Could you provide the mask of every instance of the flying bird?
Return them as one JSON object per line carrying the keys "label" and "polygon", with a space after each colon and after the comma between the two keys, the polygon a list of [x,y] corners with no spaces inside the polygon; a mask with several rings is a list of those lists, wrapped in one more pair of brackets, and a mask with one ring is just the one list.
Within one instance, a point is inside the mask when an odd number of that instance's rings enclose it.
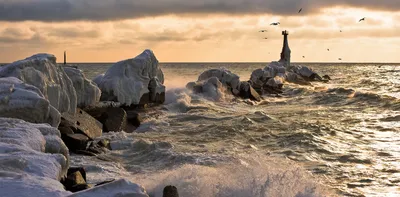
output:
{"label": "flying bird", "polygon": [[338,60],[343,60],[340,58],[338,58]]}
{"label": "flying bird", "polygon": [[362,17],[359,21],[359,22],[364,21],[365,21],[365,16],[363,19]]}
{"label": "flying bird", "polygon": [[269,24],[271,25],[275,25],[274,26],[281,24],[278,22],[274,23]]}
{"label": "flying bird", "polygon": [[301,56],[304,58],[305,58],[305,56]]}
{"label": "flying bird", "polygon": [[258,32],[267,32],[267,30],[261,30]]}
{"label": "flying bird", "polygon": [[269,39],[267,37],[263,39]]}
{"label": "flying bird", "polygon": [[329,49],[326,50],[329,51]]}
{"label": "flying bird", "polygon": [[302,10],[302,7],[298,12],[299,14]]}
{"label": "flying bird", "polygon": [[339,31],[342,32],[342,30]]}

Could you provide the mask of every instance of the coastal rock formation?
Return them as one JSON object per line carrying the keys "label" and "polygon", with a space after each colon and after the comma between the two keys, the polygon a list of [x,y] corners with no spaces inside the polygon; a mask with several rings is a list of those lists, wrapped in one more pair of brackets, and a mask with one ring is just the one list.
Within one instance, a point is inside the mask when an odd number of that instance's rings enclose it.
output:
{"label": "coastal rock formation", "polygon": [[34,123],[47,123],[55,127],[59,125],[61,116],[59,112],[54,108],[44,96],[39,89],[34,86],[24,83],[20,80],[14,77],[7,77],[5,78],[0,78],[0,117],[6,117],[22,119],[23,120]]}
{"label": "coastal rock formation", "polygon": [[104,76],[104,74],[100,74],[94,78],[93,81],[99,88],[99,86]]}
{"label": "coastal rock formation", "polygon": [[[164,77],[162,70],[159,68],[158,61],[151,50],[146,50],[135,58],[118,62],[109,68],[103,77],[96,77],[95,81],[98,85],[102,92],[101,99],[103,101],[116,101],[125,105],[137,105],[141,103],[141,100],[148,102],[154,101],[154,95],[161,94],[165,94]],[[163,103],[165,100],[159,100],[158,103]],[[149,97],[147,98],[141,98],[143,97]]]}
{"label": "coastal rock formation", "polygon": [[301,76],[302,77],[306,80],[311,81],[316,81],[316,80],[320,81],[324,80],[319,75],[310,68],[309,68],[305,66],[297,65],[292,65],[294,66],[290,66],[288,70],[290,70],[289,71]]}
{"label": "coastal rock formation", "polygon": [[70,113],[63,113],[62,116],[62,122],[59,127],[67,127],[71,128],[74,132],[80,133],[86,135],[88,138],[93,139],[101,136],[102,134],[102,124],[94,118],[81,109],[77,108],[75,115],[74,115]]}
{"label": "coastal rock formation", "polygon": [[0,77],[15,77],[26,83],[34,86],[38,88],[45,98],[49,100],[50,104],[60,112],[67,112],[74,113],[77,105],[77,99],[75,90],[71,81],[61,66],[57,65],[55,56],[48,54],[38,54],[27,58],[4,66],[0,68]]}
{"label": "coastal rock formation", "polygon": [[65,191],[62,185],[59,180],[66,175],[69,162],[69,155],[68,150],[61,140],[56,140],[60,135],[57,129],[45,124],[34,124],[26,122],[22,120],[9,118],[0,118],[0,192],[0,196],[4,197],[13,196],[26,197],[34,195],[37,196],[68,196],[70,192]]}
{"label": "coastal rock formation", "polygon": [[91,108],[85,109],[86,112],[99,121],[103,124],[103,132],[120,132],[126,129],[127,121],[127,114],[125,110],[121,108],[117,107],[93,107]]}
{"label": "coastal rock formation", "polygon": [[95,105],[100,100],[101,92],[97,85],[91,81],[87,79],[86,78],[82,71],[78,69],[70,67],[64,67],[64,70],[67,75],[71,80],[75,89],[77,97],[77,103],[78,107],[83,107]]}
{"label": "coastal rock formation", "polygon": [[206,80],[210,78],[215,77],[226,87],[227,87],[229,91],[231,91],[234,95],[238,95],[240,91],[240,80],[238,75],[232,73],[228,70],[224,68],[219,68],[221,69],[211,69],[204,72],[199,76],[198,81],[198,82]]}

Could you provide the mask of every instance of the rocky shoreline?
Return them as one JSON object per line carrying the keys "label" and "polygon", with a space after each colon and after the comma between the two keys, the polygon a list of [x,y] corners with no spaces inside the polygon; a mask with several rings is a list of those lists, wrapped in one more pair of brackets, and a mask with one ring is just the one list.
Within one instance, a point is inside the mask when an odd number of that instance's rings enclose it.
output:
{"label": "rocky shoreline", "polygon": [[[110,140],[101,138],[104,132],[133,132],[140,126],[142,109],[164,103],[165,97],[164,75],[153,52],[146,50],[134,58],[118,62],[109,68],[107,72],[98,76],[92,81],[86,78],[83,72],[75,67],[57,65],[55,56],[47,54],[40,54],[0,67],[0,143],[2,154],[0,164],[0,173],[0,196],[31,196],[31,188],[37,189],[37,196],[106,196],[118,196],[122,194],[132,196],[148,196],[144,188],[137,184],[124,180],[112,180],[94,184],[87,184],[85,168],[70,165],[70,153],[92,156],[96,156],[111,151]],[[263,96],[279,95],[285,83],[294,83],[302,85],[311,85],[310,81],[328,82],[329,76],[322,78],[309,68],[302,66],[290,66],[290,55],[288,62],[283,61],[273,62],[264,68],[253,71],[249,81],[240,81],[239,76],[224,68],[207,70],[199,76],[198,81],[188,83],[185,87],[195,93],[214,100],[219,100],[225,95],[260,102]],[[178,196],[177,188],[169,186],[164,189],[164,196]],[[10,191],[20,191],[16,194]]]}

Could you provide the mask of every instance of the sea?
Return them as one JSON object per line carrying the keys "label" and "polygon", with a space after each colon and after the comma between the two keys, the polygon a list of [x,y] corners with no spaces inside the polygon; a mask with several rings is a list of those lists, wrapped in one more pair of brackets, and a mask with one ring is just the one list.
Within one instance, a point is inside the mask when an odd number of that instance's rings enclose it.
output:
{"label": "sea", "polygon": [[[328,83],[314,82],[309,86],[285,84],[283,95],[264,95],[261,102],[239,99],[227,94],[217,100],[190,92],[185,87],[188,82],[195,81],[202,72],[215,68],[225,68],[238,75],[242,81],[248,81],[253,70],[265,67],[269,63],[159,63],[165,75],[166,100],[163,105],[147,109],[142,113],[143,123],[135,132],[104,133],[102,137],[110,139],[113,150],[106,154],[93,157],[73,155],[71,165],[86,167],[89,184],[115,178],[125,178],[142,185],[151,197],[162,197],[162,189],[168,185],[176,186],[181,197],[297,197],[338,196],[400,196],[400,64],[368,63],[297,63],[309,67],[321,75],[328,75],[332,78]],[[89,79],[106,72],[112,63],[86,63],[77,65]]]}

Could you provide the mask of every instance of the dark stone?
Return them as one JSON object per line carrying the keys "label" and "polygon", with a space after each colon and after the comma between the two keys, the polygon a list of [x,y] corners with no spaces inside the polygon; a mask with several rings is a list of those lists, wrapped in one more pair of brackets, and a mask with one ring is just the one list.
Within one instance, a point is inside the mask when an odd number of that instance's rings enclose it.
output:
{"label": "dark stone", "polygon": [[151,102],[158,104],[163,104],[165,101],[165,92],[160,93],[162,94],[158,93],[157,92],[156,97],[154,101]]}
{"label": "dark stone", "polygon": [[62,183],[65,187],[66,190],[69,191],[75,192],[85,190],[83,189],[88,189],[82,186],[83,185],[87,185],[85,180],[80,172],[81,171],[75,171],[75,172],[68,174],[67,178],[62,181]]}
{"label": "dark stone", "polygon": [[139,104],[140,105],[144,105],[150,103],[151,99],[150,98],[150,94],[149,93],[145,93],[145,95],[144,93],[140,99]]}
{"label": "dark stone", "polygon": [[58,128],[62,136],[63,135],[74,134],[74,131],[69,127],[60,127]]}
{"label": "dark stone", "polygon": [[70,167],[68,170],[67,175],[69,175],[78,171],[79,171],[85,181],[87,180],[86,177],[86,172],[84,168],[82,167]]}
{"label": "dark stone", "polygon": [[266,93],[271,94],[279,94],[283,93],[282,89],[282,85],[281,87],[273,87],[268,85],[264,85],[262,89],[264,94]]}
{"label": "dark stone", "polygon": [[251,83],[245,82],[241,82],[240,89],[240,94],[239,92],[240,97],[244,98],[245,99],[250,99],[256,101],[261,101],[261,96],[256,92],[258,91],[254,90],[250,84]]}
{"label": "dark stone", "polygon": [[102,185],[113,182],[116,180],[114,179],[109,179],[111,180],[107,180],[96,184],[95,186],[99,186]]}
{"label": "dark stone", "polygon": [[122,131],[126,129],[127,117],[127,115],[124,109],[117,107],[105,107],[107,108],[99,107],[94,107],[96,108],[87,109],[87,113],[91,115],[91,116],[95,118],[103,124],[103,132],[112,132],[110,131],[118,132]]}
{"label": "dark stone", "polygon": [[328,75],[324,75],[322,78],[326,80],[331,80],[330,76]]}
{"label": "dark stone", "polygon": [[61,135],[62,139],[70,151],[75,152],[79,150],[86,150],[87,144],[89,140],[90,139],[86,136],[82,134],[69,134],[65,135]]}
{"label": "dark stone", "polygon": [[142,119],[139,113],[135,111],[127,111],[127,119],[128,123],[129,123],[134,126],[137,127],[139,127],[141,123]]}
{"label": "dark stone", "polygon": [[101,147],[107,148],[107,149],[111,150],[110,140],[106,139],[101,139],[97,144]]}
{"label": "dark stone", "polygon": [[77,107],[77,111],[75,115],[73,115],[69,113],[63,113],[62,116],[63,119],[69,123],[65,124],[72,125],[77,128],[76,132],[84,134],[90,138],[91,139],[93,139],[102,135],[102,124],[94,118],[84,111],[78,108]]}
{"label": "dark stone", "polygon": [[186,88],[190,90],[194,93],[201,93],[203,92],[202,85],[198,84],[195,82],[191,82],[187,84],[186,87]]}
{"label": "dark stone", "polygon": [[76,153],[79,154],[89,156],[96,156],[98,155],[94,153],[86,150],[77,150]]}
{"label": "dark stone", "polygon": [[65,128],[69,128],[74,132],[78,131],[77,130],[77,126],[75,122],[71,122],[62,117],[61,116],[61,121],[59,125],[59,128],[63,127]]}
{"label": "dark stone", "polygon": [[92,188],[87,184],[78,184],[76,185],[75,185],[68,189],[67,190],[75,193],[76,192],[82,191],[88,189]]}
{"label": "dark stone", "polygon": [[176,187],[174,186],[166,186],[163,191],[163,197],[179,197],[178,191]]}

